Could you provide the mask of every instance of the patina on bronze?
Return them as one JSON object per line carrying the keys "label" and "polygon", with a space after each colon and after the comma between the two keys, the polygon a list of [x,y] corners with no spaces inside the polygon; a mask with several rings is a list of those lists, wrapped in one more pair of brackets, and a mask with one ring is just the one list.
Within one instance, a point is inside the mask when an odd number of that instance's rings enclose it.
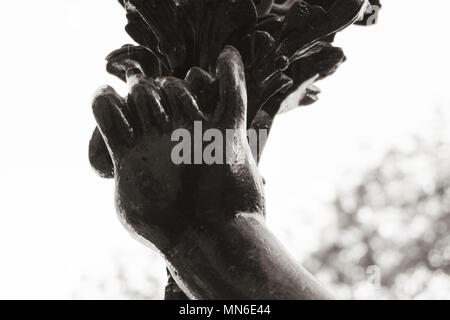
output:
{"label": "patina on bronze", "polygon": [[116,202],[121,221],[132,234],[147,244],[156,247],[166,258],[170,275],[166,299],[213,299],[232,298],[255,299],[324,299],[330,297],[306,271],[297,265],[265,227],[263,219],[265,214],[262,180],[251,157],[259,161],[264,145],[259,146],[258,153],[251,155],[245,138],[235,140],[234,156],[247,159],[242,165],[175,166],[170,159],[170,151],[174,144],[170,139],[170,133],[177,127],[192,131],[192,121],[203,121],[207,126],[221,129],[270,128],[275,117],[279,112],[315,102],[319,91],[313,84],[334,72],[345,59],[343,51],[332,45],[335,34],[352,23],[368,21],[371,8],[365,0],[250,1],[214,0],[130,0],[121,2],[127,13],[128,23],[126,30],[139,45],[126,45],[107,56],[107,70],[129,84],[130,90],[128,97],[122,98],[110,87],[101,88],[94,101],[93,108],[98,125],[90,142],[89,157],[93,168],[103,177],[116,179]]}

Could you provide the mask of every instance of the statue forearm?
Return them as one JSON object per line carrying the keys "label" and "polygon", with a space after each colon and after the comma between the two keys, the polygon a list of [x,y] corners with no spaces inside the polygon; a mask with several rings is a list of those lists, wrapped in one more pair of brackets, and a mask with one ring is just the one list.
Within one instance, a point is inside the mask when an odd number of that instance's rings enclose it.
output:
{"label": "statue forearm", "polygon": [[[116,179],[117,208],[122,221],[135,236],[153,244],[165,255],[177,284],[170,279],[166,292],[166,298],[183,298],[179,285],[190,298],[207,299],[235,298],[254,299],[324,299],[330,297],[305,269],[298,266],[258,217],[264,212],[263,180],[253,160],[259,161],[266,137],[277,114],[295,107],[315,103],[319,90],[313,83],[332,74],[345,59],[342,49],[332,46],[335,33],[356,22],[370,24],[379,1],[369,0],[336,0],[280,1],[266,0],[216,1],[214,6],[205,6],[202,1],[146,1],[121,1],[127,12],[128,23],[126,30],[139,45],[126,45],[107,56],[107,70],[129,84],[129,95],[121,98],[111,87],[104,87],[94,99],[93,108],[98,127],[92,137],[89,154],[92,165],[103,177]],[[170,152],[174,146],[171,136],[175,131],[185,133],[189,142],[198,121],[221,137],[226,136],[228,129],[241,133],[250,128],[258,131],[258,149],[242,134],[235,135],[225,144],[232,150],[231,157],[219,158],[224,145],[213,150],[219,166],[212,169],[207,165],[175,164]],[[228,215],[247,211],[248,215]],[[231,167],[222,166],[233,160]],[[191,154],[188,147],[182,154]],[[197,212],[208,212],[200,217]]]}
{"label": "statue forearm", "polygon": [[237,216],[225,224],[217,226],[200,227],[187,231],[180,242],[166,256],[170,271],[183,291],[192,299],[283,299],[292,300],[331,299],[330,294],[325,291],[317,281],[288,254],[283,246],[266,227],[263,220],[253,215],[243,215]]}

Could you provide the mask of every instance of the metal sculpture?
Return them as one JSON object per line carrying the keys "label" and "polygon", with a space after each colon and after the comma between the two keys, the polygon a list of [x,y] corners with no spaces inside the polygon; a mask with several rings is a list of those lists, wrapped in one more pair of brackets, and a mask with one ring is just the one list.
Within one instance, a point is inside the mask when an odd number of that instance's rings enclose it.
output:
{"label": "metal sculpture", "polygon": [[[249,128],[270,130],[275,116],[298,106],[315,103],[319,90],[313,83],[332,74],[345,59],[343,51],[332,45],[335,34],[353,23],[368,24],[373,22],[374,7],[379,5],[379,1],[351,0],[289,0],[285,1],[261,0],[121,0],[121,5],[126,9],[128,22],[125,30],[139,45],[126,45],[107,56],[107,71],[128,83],[130,89],[128,97],[122,98],[110,87],[102,88],[95,97],[93,108],[98,125],[90,142],[89,155],[92,166],[101,176],[116,179],[116,200],[120,218],[133,235],[158,249],[168,262],[169,282],[166,292],[166,299],[196,298],[200,299],[239,298],[321,299],[329,296],[307,272],[293,262],[260,221],[265,216],[262,180],[256,167],[264,147],[264,140],[253,151],[248,148],[245,134],[237,134],[227,146],[233,150],[231,155],[223,154],[224,165],[185,166],[175,165],[170,157],[174,144],[169,134],[179,128],[192,132],[193,121],[202,121],[207,128],[244,130]],[[242,159],[239,163],[231,161],[228,157]]]}

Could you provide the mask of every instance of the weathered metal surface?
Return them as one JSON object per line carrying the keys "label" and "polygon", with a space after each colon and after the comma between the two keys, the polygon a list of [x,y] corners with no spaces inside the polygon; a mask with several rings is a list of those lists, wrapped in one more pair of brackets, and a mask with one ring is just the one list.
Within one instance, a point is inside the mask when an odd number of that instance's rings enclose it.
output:
{"label": "weathered metal surface", "polygon": [[[242,55],[246,73],[248,97],[248,125],[259,128],[270,124],[286,98],[299,89],[305,90],[297,95],[301,101],[291,102],[290,108],[300,105],[310,104],[317,100],[316,89],[307,91],[302,85],[315,76],[320,79],[332,73],[344,60],[342,50],[332,46],[334,34],[358,19],[365,7],[365,0],[327,0],[287,1],[274,7],[271,1],[255,1],[256,8],[251,0],[234,1],[204,0],[156,0],[148,1],[130,0],[121,2],[127,12],[128,23],[126,30],[140,46],[128,45],[111,53],[107,58],[107,70],[124,81],[126,70],[131,67],[138,67],[147,77],[168,76],[185,78],[187,71],[194,67],[199,67],[214,74],[215,60],[222,49],[227,45],[234,45]],[[100,144],[91,147],[90,160],[93,167],[104,177],[112,178],[112,163],[108,159],[107,151],[102,141],[93,137],[91,144]],[[279,6],[284,6],[284,10],[279,10]],[[252,122],[257,116],[257,123]]]}
{"label": "weathered metal surface", "polygon": [[[210,166],[199,168],[174,165],[169,157],[174,144],[170,140],[170,132],[177,128],[191,129],[192,120],[202,120],[211,127],[270,128],[276,115],[295,107],[314,103],[320,90],[312,84],[332,74],[345,59],[343,51],[332,45],[335,34],[352,23],[372,24],[374,7],[379,7],[379,1],[349,0],[268,1],[264,0],[121,0],[129,18],[126,30],[139,45],[126,45],[107,56],[107,71],[129,84],[130,90],[128,97],[122,98],[111,87],[101,89],[94,102],[94,112],[100,129],[95,129],[89,148],[89,158],[94,169],[103,177],[116,179],[118,212],[124,225],[139,239],[158,248],[166,257],[171,271],[184,291],[170,278],[166,298],[182,299],[187,293],[190,298],[327,298],[326,294],[307,273],[290,260],[275,239],[271,240],[259,218],[265,215],[261,179],[254,164],[247,160],[243,166]],[[211,257],[212,245],[220,252],[228,250],[231,254],[217,257],[223,264],[205,267],[201,260]],[[253,283],[242,274],[233,273],[235,269],[259,273],[261,281]],[[238,139],[233,149],[244,159],[251,157]],[[278,274],[276,283],[260,267],[265,266]],[[245,258],[237,269],[237,257],[250,254],[251,258]],[[251,214],[245,218],[235,219],[238,212]],[[259,162],[263,145],[253,157]],[[224,239],[223,230],[224,225],[231,239]],[[243,225],[254,233],[242,232]],[[201,281],[194,275],[199,272],[203,275]],[[217,230],[213,234],[204,230]]]}

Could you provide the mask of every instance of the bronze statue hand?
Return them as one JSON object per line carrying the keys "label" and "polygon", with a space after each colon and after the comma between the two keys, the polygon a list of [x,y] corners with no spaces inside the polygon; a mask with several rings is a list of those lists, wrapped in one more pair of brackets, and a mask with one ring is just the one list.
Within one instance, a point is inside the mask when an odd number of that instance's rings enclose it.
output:
{"label": "bronze statue hand", "polygon": [[[219,82],[219,95],[218,102],[213,109],[209,100],[207,112],[203,112],[189,88],[196,92],[196,83],[214,83],[214,79],[200,69],[192,69],[186,81],[173,78],[146,79],[138,69],[132,69],[127,72],[127,81],[130,85],[130,93],[126,102],[110,88],[101,89],[94,101],[93,109],[99,128],[113,160],[116,185],[116,199],[119,215],[124,224],[133,234],[158,248],[167,260],[169,270],[177,284],[190,299],[325,299],[330,297],[308,272],[298,265],[264,225],[264,199],[261,179],[247,141],[246,96],[244,69],[239,53],[233,47],[226,47],[217,60],[216,76]],[[202,163],[198,165],[174,161],[174,147],[178,146],[171,133],[182,132],[195,136],[196,126],[200,123],[204,126],[204,141],[231,132],[221,148],[215,148],[213,164]],[[196,151],[199,145],[194,142],[184,152]]]}
{"label": "bronze statue hand", "polygon": [[[93,111],[100,130],[113,160],[116,185],[116,204],[120,219],[133,234],[154,245],[164,254],[172,248],[189,228],[222,223],[240,212],[262,214],[264,209],[262,182],[252,157],[246,136],[246,94],[244,69],[239,53],[233,47],[226,47],[217,61],[217,75],[220,85],[220,97],[216,109],[207,116],[203,113],[185,81],[168,77],[162,77],[155,80],[147,79],[136,69],[129,70],[127,74],[130,92],[126,102],[110,87],[101,89],[94,100]],[[194,137],[195,121],[201,122],[203,130],[214,129],[225,137],[226,130],[233,129],[231,139],[224,138],[223,158],[215,164],[178,164],[173,161],[174,147],[180,143],[173,140],[172,134],[180,129]],[[195,143],[191,148],[196,152]]]}

